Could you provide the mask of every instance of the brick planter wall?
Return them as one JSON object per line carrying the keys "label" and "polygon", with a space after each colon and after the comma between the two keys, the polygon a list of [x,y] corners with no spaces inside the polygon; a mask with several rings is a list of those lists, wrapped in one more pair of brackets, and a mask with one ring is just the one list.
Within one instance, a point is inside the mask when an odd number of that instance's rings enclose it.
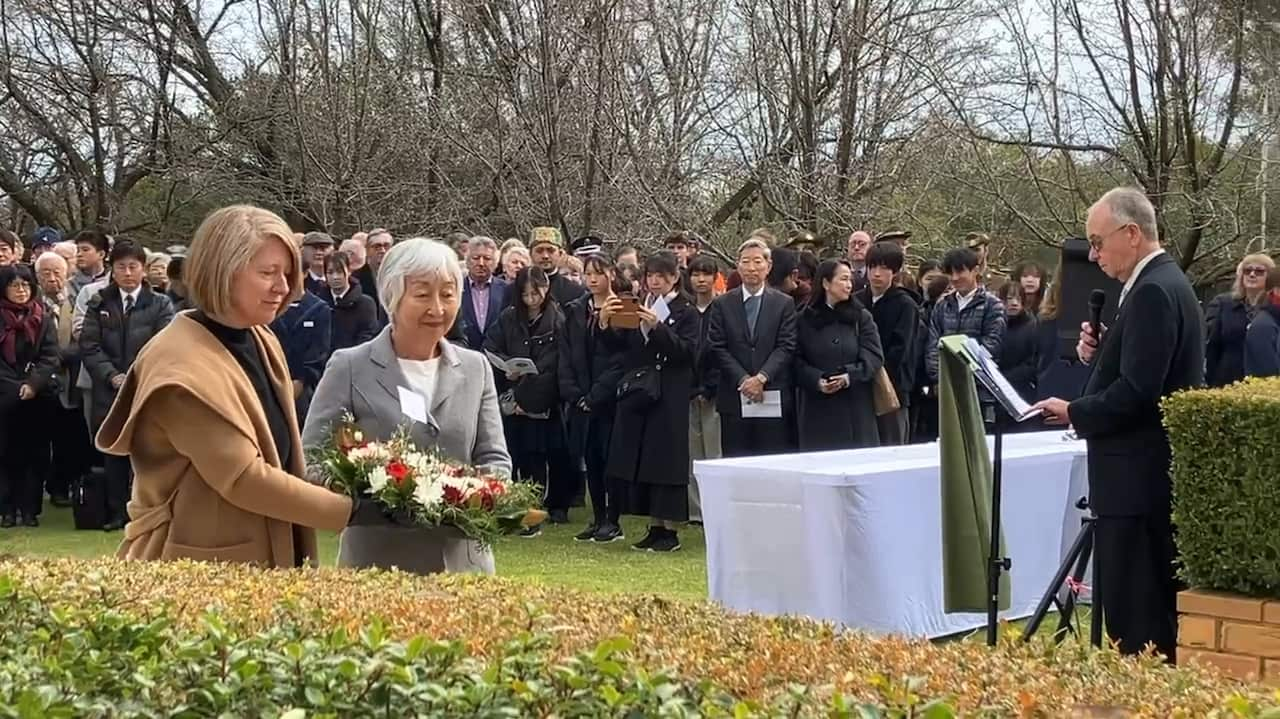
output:
{"label": "brick planter wall", "polygon": [[1246,680],[1262,680],[1280,686],[1280,600],[1255,599],[1229,594],[1191,590],[1179,593],[1177,603],[1179,615],[1178,638],[1178,663],[1185,663],[1190,660],[1217,667],[1225,673]]}

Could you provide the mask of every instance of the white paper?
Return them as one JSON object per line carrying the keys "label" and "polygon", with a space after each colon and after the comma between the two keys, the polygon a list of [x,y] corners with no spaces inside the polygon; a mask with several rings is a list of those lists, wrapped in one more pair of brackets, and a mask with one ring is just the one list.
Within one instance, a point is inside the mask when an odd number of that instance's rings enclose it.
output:
{"label": "white paper", "polygon": [[1001,402],[1016,421],[1021,422],[1041,414],[1042,412],[1033,408],[1008,381],[1000,370],[988,351],[974,339],[966,338],[965,347],[972,356],[978,367],[976,374],[979,380]]}
{"label": "white paper", "polygon": [[410,419],[424,424],[428,423],[428,419],[426,399],[420,394],[402,386],[397,386],[402,413]]}
{"label": "white paper", "polygon": [[517,378],[522,376],[539,374],[536,364],[531,359],[522,357],[513,357],[505,360],[489,350],[485,350],[485,354],[493,366],[502,371],[504,376],[514,374]]}
{"label": "white paper", "polygon": [[766,390],[761,401],[757,402],[751,400],[744,394],[740,395],[742,418],[782,418],[782,411],[781,392],[777,390]]}
{"label": "white paper", "polygon": [[653,304],[650,309],[656,316],[658,323],[665,322],[670,315],[670,310],[664,297],[659,297]]}

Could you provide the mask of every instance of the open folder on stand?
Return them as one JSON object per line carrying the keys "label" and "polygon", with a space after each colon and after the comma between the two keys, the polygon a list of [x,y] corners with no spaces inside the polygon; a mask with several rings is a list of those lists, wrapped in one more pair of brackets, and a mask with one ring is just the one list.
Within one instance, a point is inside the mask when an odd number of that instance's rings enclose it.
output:
{"label": "open folder on stand", "polygon": [[1008,415],[1016,421],[1021,422],[1040,415],[1042,410],[1035,409],[1022,397],[1003,374],[985,347],[972,337],[957,335],[943,337],[941,342],[946,350],[959,357],[967,364],[977,380],[1002,406]]}

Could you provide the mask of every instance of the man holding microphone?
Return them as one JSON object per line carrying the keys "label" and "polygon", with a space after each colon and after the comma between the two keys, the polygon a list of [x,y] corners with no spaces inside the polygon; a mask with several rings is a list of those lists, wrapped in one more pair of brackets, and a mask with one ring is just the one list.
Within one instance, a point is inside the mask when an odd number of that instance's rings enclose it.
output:
{"label": "man holding microphone", "polygon": [[1203,322],[1192,286],[1177,264],[1160,246],[1155,209],[1142,191],[1132,188],[1113,188],[1089,209],[1085,225],[1092,259],[1109,276],[1124,283],[1114,324],[1095,335],[1088,322],[1083,325],[1077,350],[1080,360],[1094,367],[1082,397],[1069,403],[1052,397],[1037,404],[1050,424],[1070,424],[1088,444],[1090,505],[1095,515],[1094,571],[1108,634],[1125,654],[1139,653],[1149,643],[1173,662],[1176,644],[1176,600],[1175,553],[1171,515],[1170,446],[1161,418],[1160,399],[1177,391],[1203,385],[1204,353]]}

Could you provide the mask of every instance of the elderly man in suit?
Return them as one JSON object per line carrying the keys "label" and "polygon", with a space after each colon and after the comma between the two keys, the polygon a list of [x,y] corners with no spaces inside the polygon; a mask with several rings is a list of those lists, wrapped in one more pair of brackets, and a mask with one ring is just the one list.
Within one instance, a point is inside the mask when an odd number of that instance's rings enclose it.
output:
{"label": "elderly man in suit", "polygon": [[[301,437],[308,450],[324,443],[334,422],[349,415],[369,440],[387,441],[405,425],[418,448],[436,450],[449,459],[504,474],[511,472],[493,374],[484,355],[449,343],[446,334],[454,324],[461,305],[463,275],[457,255],[447,244],[425,239],[411,239],[397,244],[386,256],[378,275],[379,293],[391,323],[371,342],[335,352],[313,398]],[[474,543],[410,527],[349,527],[340,538],[339,565],[355,567],[396,567],[406,572],[475,571],[492,574],[494,570],[492,554]]]}
{"label": "elderly man in suit", "polygon": [[46,309],[54,319],[61,362],[55,374],[57,389],[56,404],[53,408],[53,425],[50,437],[52,466],[45,480],[45,486],[52,504],[57,507],[70,506],[69,493],[70,482],[87,471],[91,454],[91,440],[82,413],[80,392],[74,387],[80,368],[79,346],[72,334],[75,303],[68,290],[69,263],[60,255],[51,251],[42,254],[35,262],[36,275]]}
{"label": "elderly man in suit", "polygon": [[[794,415],[791,376],[791,362],[797,343],[797,315],[792,297],[765,285],[771,266],[772,236],[765,230],[757,230],[739,247],[737,268],[742,281],[741,287],[720,296],[711,303],[708,333],[709,351],[719,375],[716,406],[721,418],[721,440],[724,457],[785,452],[791,448],[789,424]],[[767,392],[781,394],[781,417],[743,417],[744,404],[763,402]]]}
{"label": "elderly man in suit", "polygon": [[465,336],[468,347],[478,351],[482,349],[485,335],[491,326],[496,323],[507,302],[510,287],[505,281],[495,276],[498,258],[498,248],[496,242],[489,237],[478,236],[470,238],[466,255],[467,275],[464,281],[462,309]]}
{"label": "elderly man in suit", "polygon": [[1083,395],[1070,403],[1054,397],[1038,403],[1049,423],[1072,424],[1078,435],[1088,441],[1090,502],[1095,515],[1095,576],[1107,631],[1125,653],[1137,653],[1150,643],[1172,661],[1176,643],[1176,606],[1175,553],[1171,517],[1170,444],[1161,420],[1160,399],[1177,391],[1203,384],[1204,356],[1203,320],[1192,286],[1174,259],[1160,247],[1155,209],[1140,189],[1117,188],[1104,195],[1088,212],[1086,227],[1091,257],[1107,275],[1123,282],[1115,323],[1096,338],[1085,322],[1077,349],[1080,359],[1094,368]]}

